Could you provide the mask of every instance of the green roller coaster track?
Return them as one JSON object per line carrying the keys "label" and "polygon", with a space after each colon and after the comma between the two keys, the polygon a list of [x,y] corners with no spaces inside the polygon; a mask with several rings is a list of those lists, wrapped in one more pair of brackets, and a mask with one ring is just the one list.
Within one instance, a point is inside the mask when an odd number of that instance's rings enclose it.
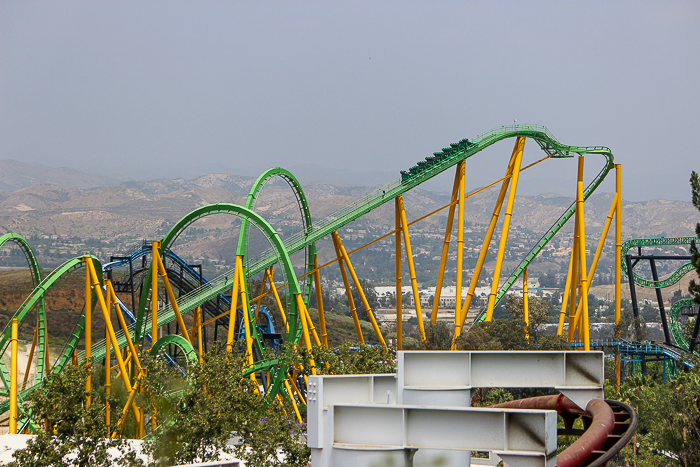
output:
{"label": "green roller coaster track", "polygon": [[[424,182],[442,173],[490,146],[505,139],[523,136],[535,140],[544,152],[554,158],[567,158],[579,155],[599,154],[605,157],[605,165],[584,191],[584,199],[588,198],[602,182],[613,167],[613,156],[608,148],[600,146],[590,147],[569,146],[559,143],[546,127],[537,125],[511,125],[493,129],[477,136],[471,141],[464,139],[421,161],[408,171],[402,171],[400,178],[383,186],[327,217],[311,224],[311,215],[302,189],[295,177],[283,169],[272,169],[261,176],[251,190],[245,207],[222,203],[205,206],[190,213],[175,224],[161,242],[161,254],[167,251],[183,230],[199,219],[214,214],[227,214],[239,216],[244,222],[237,251],[241,253],[247,241],[247,225],[250,221],[268,238],[271,248],[252,258],[246,257],[245,269],[247,277],[251,277],[276,263],[282,263],[286,280],[291,294],[301,293],[289,256],[308,247],[307,268],[312,267],[315,250],[315,242],[373,210],[391,201]],[[301,211],[304,228],[283,242],[271,226],[253,210],[258,194],[267,181],[275,175],[284,179],[294,191]],[[178,309],[184,314],[193,312],[197,307],[231,288],[228,278],[233,278],[233,271],[228,271],[204,285],[177,298]],[[576,211],[573,203],[529,252],[498,292],[497,303],[502,299],[524,270],[551,239],[565,224]],[[38,285],[17,313],[24,316],[61,277],[82,264],[82,258],[76,258],[59,267]],[[138,307],[137,321],[126,328],[138,343],[143,337],[145,329],[149,329],[150,318],[146,312],[150,298],[150,274],[147,273]],[[287,342],[297,344],[301,336],[301,327],[294,301],[290,300],[289,322],[291,331],[287,336]],[[59,371],[76,346],[82,329],[80,320],[76,328],[77,337],[70,339],[53,371]],[[176,315],[169,303],[158,310],[158,324],[162,326],[174,320]],[[268,369],[275,371],[278,360],[266,360],[257,363],[246,372]],[[93,358],[100,361],[105,355],[105,341],[93,343]],[[284,377],[283,371],[276,371],[271,394],[279,390]],[[8,328],[3,333],[0,349],[4,351],[9,340]],[[120,347],[127,345],[124,333],[122,329],[116,333]],[[0,373],[6,388],[8,384],[5,367]],[[259,335],[254,335],[257,347],[263,345]],[[306,299],[311,288],[309,279],[306,288]],[[79,360],[84,361],[84,352],[78,352]],[[250,312],[249,304],[243,306]]]}
{"label": "green roller coaster track", "polygon": [[[7,243],[13,243],[18,246],[23,253],[28,264],[32,279],[33,288],[36,288],[41,282],[41,275],[37,260],[30,246],[22,236],[14,233],[8,233],[0,237],[0,248]],[[37,316],[37,360],[43,364],[44,360],[46,332],[47,332],[46,325],[45,304],[43,295],[38,299]],[[41,365],[37,367],[37,380],[41,380],[43,376],[44,367]],[[10,331],[11,321],[6,327],[5,331]],[[4,367],[0,366],[0,373],[4,376]]]}
{"label": "green roller coaster track", "polygon": [[[664,246],[683,245],[690,245],[692,240],[698,240],[698,237],[662,237],[656,238],[631,239],[623,243],[621,249],[621,257],[622,271],[623,275],[627,275],[628,271],[625,256],[630,249],[636,247]],[[694,269],[692,263],[687,263],[678,268],[673,274],[665,279],[657,281],[651,280],[638,275],[633,271],[634,284],[647,288],[664,288],[675,284],[686,274]]]}
{"label": "green roller coaster track", "polygon": [[[85,266],[83,257],[77,257],[67,261],[53,271],[33,290],[13,316],[20,324],[29,316],[31,311],[42,302],[45,295],[72,272]],[[70,359],[84,330],[85,314],[83,310],[79,315],[73,331],[64,346],[59,356],[53,364],[52,371],[59,372]],[[9,396],[10,378],[5,362],[0,358],[0,375],[4,388],[0,395]],[[10,324],[8,324],[0,337],[0,349],[3,356],[7,351],[10,341]],[[30,387],[19,393],[19,400],[23,401],[26,395],[41,381],[38,377]],[[103,281],[101,264],[97,258],[90,256],[95,265],[100,283]],[[46,356],[42,350],[37,359],[37,369],[44,368]],[[0,414],[9,408],[9,400],[5,400],[0,405]],[[39,322],[39,326],[45,328],[46,324],[45,320]],[[93,296],[93,307],[96,302]]]}
{"label": "green roller coaster track", "polygon": [[[657,238],[653,238],[631,239],[623,243],[621,247],[621,255],[622,273],[628,276],[628,270],[625,258],[629,250],[633,248],[637,248],[661,246],[675,246],[679,245],[690,246],[691,242],[699,239],[696,237],[661,237]],[[683,276],[694,270],[693,264],[689,262],[682,265],[667,278],[660,280],[650,280],[639,275],[632,271],[632,275],[634,284],[647,288],[659,289],[669,287],[679,282]],[[688,307],[693,306],[693,299],[682,299],[675,302],[672,306],[669,316],[669,328],[676,344],[683,349],[688,350],[689,346],[683,335],[681,325],[678,316],[681,309]]]}
{"label": "green roller coaster track", "polygon": [[[278,177],[286,181],[294,193],[301,214],[302,222],[302,232],[306,235],[313,230],[310,208],[303,190],[300,183],[294,175],[285,169],[277,167],[268,170],[261,174],[253,185],[247,198],[245,206],[248,210],[255,211],[256,204],[260,193],[266,184],[273,178]],[[238,255],[242,255],[247,258],[248,254],[247,248],[249,244],[248,239],[248,223],[247,219],[243,219],[237,252]],[[307,272],[313,269],[316,256],[316,250],[315,241],[306,246],[308,247],[306,258]],[[311,284],[313,279],[310,274],[306,280],[304,291],[304,302],[308,306],[311,289]]]}
{"label": "green roller coaster track", "polygon": [[[689,344],[684,336],[679,317],[680,312],[683,308],[687,308],[699,305],[695,302],[693,298],[685,298],[677,301],[672,305],[669,317],[669,326],[677,346],[685,350],[689,350]],[[700,319],[700,315],[696,315],[696,319]]]}

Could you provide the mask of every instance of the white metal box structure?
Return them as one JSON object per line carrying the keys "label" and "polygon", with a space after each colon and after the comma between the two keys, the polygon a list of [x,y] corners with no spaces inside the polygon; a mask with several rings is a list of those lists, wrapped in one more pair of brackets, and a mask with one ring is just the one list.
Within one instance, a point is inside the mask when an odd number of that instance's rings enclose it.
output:
{"label": "white metal box structure", "polygon": [[308,410],[308,445],[312,449],[312,467],[331,467],[430,466],[439,461],[442,466],[470,466],[470,450],[494,452],[509,466],[554,466],[556,462],[557,417],[554,411],[470,408],[472,389],[501,387],[506,388],[528,387],[557,389],[584,409],[590,399],[603,396],[603,352],[457,352],[422,351],[398,353],[397,375],[310,376],[307,396]]}

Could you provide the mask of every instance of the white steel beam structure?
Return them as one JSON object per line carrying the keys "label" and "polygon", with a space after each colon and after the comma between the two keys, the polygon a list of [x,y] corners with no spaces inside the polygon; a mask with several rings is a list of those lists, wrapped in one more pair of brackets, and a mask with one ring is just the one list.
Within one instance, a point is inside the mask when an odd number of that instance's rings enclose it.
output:
{"label": "white steel beam structure", "polygon": [[497,351],[475,352],[433,351],[398,352],[398,404],[469,406],[473,388],[552,388],[558,390],[584,410],[590,400],[603,397],[604,373],[603,352],[563,351]]}
{"label": "white steel beam structure", "polygon": [[[551,466],[553,455],[547,442],[553,442],[556,453],[556,420],[553,435],[546,414],[538,431],[525,430],[533,446],[546,446],[539,452],[518,449],[512,440],[519,439],[517,417],[518,409],[500,409],[501,422],[493,422],[502,427],[500,431],[476,422],[479,416],[469,417],[465,413],[495,409],[470,409],[472,389],[501,387],[506,388],[532,387],[557,389],[583,408],[592,398],[603,398],[603,352],[488,352],[418,351],[398,353],[397,375],[309,376],[308,398],[308,444],[312,451],[312,467],[350,465],[354,467],[386,465],[385,461],[407,466],[428,466],[439,460],[443,466],[470,466],[470,450],[489,451],[505,457],[503,461],[512,466]],[[430,433],[422,430],[426,426],[432,426]],[[547,411],[525,411],[543,414]]]}
{"label": "white steel beam structure", "polygon": [[[445,458],[448,451],[461,450],[467,454],[473,450],[492,451],[511,467],[554,467],[556,463],[557,439],[557,411],[507,409],[408,406],[350,405],[340,404],[329,406],[329,422],[326,426],[325,438],[332,441],[332,448],[323,450],[318,458],[312,458],[312,465],[342,467],[403,465],[412,466],[414,453],[428,449],[433,450],[433,465],[454,465]],[[429,463],[431,459],[425,459],[423,463]]]}

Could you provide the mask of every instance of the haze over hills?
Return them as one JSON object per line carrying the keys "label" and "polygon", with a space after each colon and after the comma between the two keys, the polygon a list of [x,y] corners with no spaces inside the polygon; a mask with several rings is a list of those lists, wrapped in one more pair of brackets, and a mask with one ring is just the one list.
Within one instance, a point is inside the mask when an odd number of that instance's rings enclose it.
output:
{"label": "haze over hills", "polygon": [[[145,239],[161,238],[176,221],[195,208],[217,202],[243,204],[255,178],[225,174],[210,174],[190,179],[164,179],[119,182],[106,177],[92,176],[68,169],[53,169],[37,165],[2,161],[0,168],[10,167],[13,172],[0,171],[3,187],[22,187],[12,190],[0,191],[0,233],[15,232],[26,237],[64,239],[68,238],[98,241],[107,254],[126,249]],[[700,217],[690,202],[659,200],[642,202],[623,202],[623,238],[691,235]],[[572,202],[574,198],[551,193],[517,197],[511,225],[519,231],[540,234],[552,225]],[[196,223],[199,233],[182,239],[194,255],[228,260],[236,243],[237,225],[229,216],[215,216]],[[268,182],[255,207],[280,233],[283,238],[300,229],[300,216],[295,197],[284,181],[276,179]],[[371,186],[302,183],[314,220],[326,217],[372,190]],[[404,195],[409,221],[449,204],[449,194],[416,188]],[[465,219],[473,225],[485,225],[490,221],[498,190],[496,186],[466,200]],[[376,236],[394,229],[394,205],[391,201],[353,223],[355,231],[371,229]],[[586,204],[587,235],[599,235],[612,201],[612,193],[593,195]],[[411,228],[422,233],[428,238],[443,235],[447,210]],[[52,180],[54,184],[37,184],[25,186],[33,180]],[[46,255],[59,248],[46,244]],[[67,254],[80,249],[67,248]],[[516,232],[512,241],[518,241]]]}
{"label": "haze over hills", "polygon": [[39,184],[52,184],[65,188],[76,187],[84,189],[111,185],[121,183],[118,179],[91,173],[87,173],[66,167],[55,168],[36,163],[29,163],[13,160],[0,160],[0,191],[13,191]]}

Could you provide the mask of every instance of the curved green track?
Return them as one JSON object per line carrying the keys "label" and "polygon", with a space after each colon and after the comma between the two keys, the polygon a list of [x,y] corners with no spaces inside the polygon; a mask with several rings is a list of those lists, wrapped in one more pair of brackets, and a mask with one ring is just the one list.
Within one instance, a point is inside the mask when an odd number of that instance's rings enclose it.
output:
{"label": "curved green track", "polygon": [[[623,243],[621,247],[621,256],[622,272],[626,277],[629,273],[625,259],[628,251],[633,248],[637,248],[661,246],[672,246],[681,245],[689,247],[692,241],[697,241],[698,237],[660,237],[658,238],[652,238],[632,239]],[[694,270],[693,263],[689,262],[682,265],[668,277],[658,281],[645,278],[632,271],[633,280],[635,284],[643,287],[657,289],[669,287],[679,282],[682,277]],[[677,300],[672,306],[669,316],[669,328],[677,346],[685,350],[689,350],[689,345],[683,335],[679,318],[679,314],[682,308],[690,307],[694,305],[693,298]]]}
{"label": "curved green track", "polygon": [[[311,214],[301,185],[291,173],[281,168],[271,169],[259,177],[250,192],[245,207],[222,203],[202,207],[188,214],[175,224],[161,242],[161,255],[166,252],[181,233],[191,224],[204,217],[215,214],[235,215],[243,221],[238,247],[238,254],[244,254],[247,247],[248,224],[253,223],[267,238],[271,247],[255,257],[247,258],[245,267],[246,275],[251,277],[277,262],[282,264],[286,280],[291,294],[302,293],[289,256],[308,247],[306,266],[311,269],[315,253],[315,242],[430,179],[502,140],[523,136],[534,140],[544,152],[553,158],[567,158],[576,155],[603,155],[605,164],[599,173],[585,190],[584,195],[586,199],[595,191],[613,167],[613,156],[609,149],[601,146],[589,147],[571,146],[560,143],[545,127],[537,125],[512,125],[500,127],[478,135],[471,142],[465,139],[451,145],[420,162],[408,171],[402,171],[400,178],[383,186],[327,217],[311,224]],[[282,177],[294,191],[302,215],[303,229],[283,241],[272,227],[259,215],[253,211],[260,191],[272,177]],[[183,314],[191,313],[199,306],[232,288],[228,278],[233,278],[233,271],[227,271],[207,284],[177,298],[178,307]],[[498,292],[497,301],[502,299],[522,272],[541,251],[548,242],[565,224],[576,211],[573,203],[529,252]],[[77,258],[59,267],[38,285],[17,313],[26,315],[32,303],[36,304],[48,289],[73,269],[80,267],[82,260]],[[137,312],[137,321],[126,328],[136,342],[140,341],[150,327],[147,310],[150,297],[150,274],[146,274]],[[301,327],[294,301],[290,300],[289,324],[292,331],[287,336],[287,342],[297,344],[301,336]],[[58,372],[73,351],[82,330],[79,322],[72,346],[67,346],[54,368]],[[167,305],[158,310],[158,325],[162,326],[174,320],[175,314],[171,306]],[[97,361],[105,357],[105,341],[92,343],[92,357]],[[277,360],[265,360],[246,371],[274,370]],[[276,370],[272,392],[277,391],[283,381],[284,373]],[[120,348],[127,344],[123,331],[117,331]],[[311,289],[309,276],[305,289],[305,302]],[[6,370],[0,372],[6,387]],[[3,337],[3,351],[7,346],[8,339]],[[260,337],[254,336],[258,346],[262,345]],[[84,360],[84,352],[79,352],[79,359]],[[249,310],[249,304],[243,304]]]}
{"label": "curved green track", "polygon": [[[8,233],[0,236],[0,248],[8,242],[17,245],[23,253],[28,264],[32,279],[33,288],[36,288],[41,282],[41,275],[37,260],[30,246],[22,236],[14,233]],[[45,343],[47,330],[46,325],[45,304],[43,294],[39,299],[37,305],[37,361],[42,363],[37,368],[37,380],[43,379],[44,365]],[[3,331],[3,339],[11,330],[11,320]],[[6,376],[4,366],[0,359],[0,377]],[[0,347],[4,356],[6,342]],[[6,390],[9,386],[5,384]]]}
{"label": "curved green track", "polygon": [[[85,266],[83,257],[77,257],[67,261],[53,271],[33,290],[13,316],[21,324],[43,300],[46,294],[72,272]],[[52,366],[52,372],[59,372],[70,359],[83,333],[85,316],[83,309],[76,317],[76,326],[64,345],[62,350]],[[0,361],[0,376],[4,389],[0,394],[5,396],[9,395],[10,379],[9,371],[1,358]],[[0,349],[3,355],[8,351],[11,335],[11,329],[9,323],[0,337]],[[41,381],[37,378],[32,385],[19,393],[19,401],[23,401],[27,394]],[[90,255],[95,265],[100,283],[102,283],[102,270],[100,260]],[[42,347],[41,352],[38,356],[37,367],[41,367],[42,376],[46,358]],[[0,405],[0,414],[9,408],[9,400],[5,400]],[[94,305],[96,300],[91,300]]]}
{"label": "curved green track", "polygon": [[[656,238],[631,239],[623,243],[621,247],[621,255],[622,273],[626,276],[628,272],[625,256],[630,249],[636,247],[664,246],[681,245],[685,245],[690,246],[691,242],[699,239],[696,237],[662,237]],[[687,263],[678,268],[673,274],[665,279],[657,281],[651,280],[638,275],[633,271],[634,284],[647,288],[664,288],[675,284],[686,274],[694,269],[691,263]]]}
{"label": "curved green track", "polygon": [[[253,185],[248,195],[245,206],[248,210],[255,211],[256,204],[261,191],[268,182],[274,178],[280,178],[286,181],[294,193],[301,214],[302,222],[302,232],[307,236],[312,230],[312,219],[309,205],[302,187],[296,177],[290,172],[280,167],[269,169],[261,174]],[[243,219],[241,229],[237,251],[237,255],[243,255],[246,259],[248,256],[248,231],[249,223],[247,219]],[[316,248],[315,242],[307,245],[306,266],[307,272],[313,269],[316,256]],[[304,291],[304,302],[308,306],[311,289],[311,286],[313,278],[310,274],[306,280]]]}
{"label": "curved green track", "polygon": [[[688,298],[684,299],[681,299],[675,302],[672,306],[669,315],[669,325],[672,335],[677,346],[685,350],[689,350],[689,344],[685,338],[682,329],[679,318],[680,311],[684,308],[695,306],[699,306],[695,302],[693,298]],[[695,317],[700,320],[700,315]]]}

